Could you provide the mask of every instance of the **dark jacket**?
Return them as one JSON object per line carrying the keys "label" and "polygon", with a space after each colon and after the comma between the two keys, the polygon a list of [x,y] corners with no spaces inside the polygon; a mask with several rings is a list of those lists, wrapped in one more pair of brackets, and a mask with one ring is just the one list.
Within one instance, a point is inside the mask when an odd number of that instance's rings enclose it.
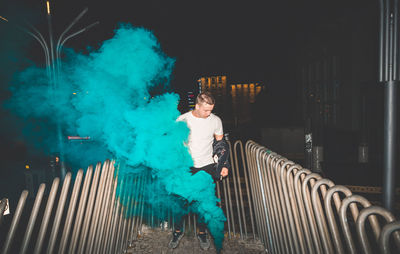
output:
{"label": "dark jacket", "polygon": [[229,146],[229,145],[225,139],[226,138],[222,138],[222,139],[218,141],[214,139],[213,146],[213,158],[218,158],[218,161],[216,161],[215,170],[215,175],[214,179],[216,180],[220,180],[220,175],[223,167],[229,168],[227,169],[230,170],[229,153],[230,155]]}
{"label": "dark jacket", "polygon": [[222,140],[216,141],[214,138],[213,145],[213,156],[215,163],[210,164],[200,168],[191,167],[191,174],[195,174],[200,171],[204,171],[211,175],[215,182],[216,181],[220,181],[221,179],[221,172],[223,167],[229,168],[227,169],[230,170],[230,164],[229,160],[230,156],[229,145],[225,139],[223,138]]}

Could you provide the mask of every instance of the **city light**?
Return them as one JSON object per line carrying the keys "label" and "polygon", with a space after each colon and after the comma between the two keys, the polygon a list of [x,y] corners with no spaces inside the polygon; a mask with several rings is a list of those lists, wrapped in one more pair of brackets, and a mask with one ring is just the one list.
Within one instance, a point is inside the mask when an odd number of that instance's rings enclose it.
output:
{"label": "city light", "polygon": [[4,21],[8,22],[9,21],[5,18],[1,16],[0,15],[0,19],[4,20]]}
{"label": "city light", "polygon": [[47,4],[47,14],[50,15],[50,5],[48,0],[46,4]]}

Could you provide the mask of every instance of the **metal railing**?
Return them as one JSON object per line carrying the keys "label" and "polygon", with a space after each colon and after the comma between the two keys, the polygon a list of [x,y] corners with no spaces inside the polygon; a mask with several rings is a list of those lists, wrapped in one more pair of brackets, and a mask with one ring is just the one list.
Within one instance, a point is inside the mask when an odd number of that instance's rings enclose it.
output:
{"label": "metal railing", "polygon": [[[336,185],[330,180],[308,170],[278,154],[252,141],[248,141],[245,146],[247,166],[243,168],[248,171],[251,193],[254,204],[254,213],[257,235],[263,243],[268,253],[391,253],[398,253],[400,249],[400,222],[388,211],[382,207],[372,206],[368,200],[361,196],[353,194],[346,186]],[[238,141],[234,144],[242,147],[242,142]]]}
{"label": "metal railing", "polygon": [[233,147],[229,141],[228,142],[230,149],[230,162],[231,166],[230,175],[222,181],[216,183],[217,195],[220,200],[219,206],[222,207],[227,218],[226,227],[227,235],[229,239],[233,237],[240,237],[240,239],[259,239],[256,235],[254,214],[252,202],[252,196],[250,190],[251,188],[245,159],[245,155],[243,147],[240,141],[235,142]]}
{"label": "metal railing", "polygon": [[[32,207],[27,204],[28,191],[23,190],[3,244],[1,248],[1,253],[90,253],[122,253],[136,237],[142,222],[140,216],[136,216],[136,211],[143,210],[143,200],[141,194],[143,186],[144,175],[133,175],[125,174],[118,179],[118,171],[114,167],[114,161],[106,160],[102,166],[99,161],[93,171],[93,166],[89,166],[85,173],[81,169],[77,172],[72,190],[70,189],[71,179],[70,171],[64,179],[61,191],[59,192],[60,179],[55,177],[47,197],[45,197],[45,184],[40,185]],[[136,189],[124,188],[123,186],[131,182],[138,183]],[[132,197],[126,205],[121,204],[120,199],[128,196]],[[21,219],[23,214],[30,212],[30,215],[23,216],[30,219],[27,222]],[[120,193],[116,195],[118,189]]]}
{"label": "metal railing", "polygon": [[[226,227],[227,238],[262,241],[268,253],[383,253],[398,252],[400,248],[400,222],[388,211],[381,207],[373,206],[366,198],[354,194],[348,189],[316,174],[252,141],[248,141],[244,147],[241,141],[237,141],[230,147],[232,168],[229,177],[216,184],[216,192],[221,201],[218,205],[223,209],[227,218]],[[114,168],[115,162],[107,160],[102,164],[98,163],[95,168],[89,166],[85,173],[80,169],[72,182],[71,173],[66,174],[61,190],[59,190],[60,178],[55,178],[47,196],[45,190],[45,183],[40,185],[32,205],[27,202],[28,192],[23,190],[1,249],[3,253],[124,253],[140,236],[143,224],[153,227],[160,227],[164,230],[170,230],[174,224],[173,210],[163,205],[150,205],[145,201],[144,188],[153,187],[155,193],[158,189],[148,171],[134,174],[119,174],[119,166]],[[196,233],[196,215],[190,214],[185,220],[186,231]],[[3,201],[0,205],[0,221],[5,208]]]}

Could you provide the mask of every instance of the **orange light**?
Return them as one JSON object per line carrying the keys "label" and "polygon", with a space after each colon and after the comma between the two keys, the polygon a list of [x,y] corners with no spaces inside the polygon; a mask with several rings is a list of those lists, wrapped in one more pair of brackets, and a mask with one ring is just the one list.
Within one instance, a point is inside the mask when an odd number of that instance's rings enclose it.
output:
{"label": "orange light", "polygon": [[50,15],[50,5],[48,0],[47,3],[47,14]]}
{"label": "orange light", "polygon": [[0,17],[1,19],[7,22],[9,21],[5,18],[1,16]]}
{"label": "orange light", "polygon": [[74,92],[73,95],[76,95],[78,93]]}
{"label": "orange light", "polygon": [[57,164],[60,160],[58,156],[55,157],[55,161]]}
{"label": "orange light", "polygon": [[28,164],[26,165],[25,166],[26,169],[30,169],[30,167]]}

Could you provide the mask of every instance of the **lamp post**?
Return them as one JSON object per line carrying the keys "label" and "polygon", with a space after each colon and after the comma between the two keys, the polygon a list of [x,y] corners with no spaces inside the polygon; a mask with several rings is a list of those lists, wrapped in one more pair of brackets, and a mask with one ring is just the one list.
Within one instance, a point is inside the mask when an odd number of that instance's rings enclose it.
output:
{"label": "lamp post", "polygon": [[[49,82],[54,95],[58,87],[59,77],[61,70],[61,51],[64,44],[67,40],[90,29],[92,27],[100,23],[98,22],[93,23],[71,34],[66,36],[67,33],[89,9],[85,8],[72,22],[63,32],[59,37],[55,49],[54,46],[51,9],[50,2],[46,0],[46,8],[49,37],[47,42],[41,33],[36,28],[29,24],[26,25],[31,29],[29,30],[16,24],[17,28],[33,37],[37,41],[38,41],[44,51],[46,64],[46,70]],[[56,134],[58,150],[60,158],[61,172],[61,176],[63,179],[66,173],[65,158],[62,134],[62,128],[59,120],[59,116],[56,115]],[[0,20],[7,22],[10,22],[7,18],[0,16]]]}
{"label": "lamp post", "polygon": [[398,25],[399,11],[398,0],[391,1],[387,0],[379,0],[380,15],[379,20],[379,81],[384,87],[384,136],[383,159],[384,178],[383,179],[383,203],[386,209],[393,211],[395,196],[395,176],[396,163],[397,117],[397,88],[400,83],[399,58],[398,52],[400,51],[398,43],[399,39]]}

